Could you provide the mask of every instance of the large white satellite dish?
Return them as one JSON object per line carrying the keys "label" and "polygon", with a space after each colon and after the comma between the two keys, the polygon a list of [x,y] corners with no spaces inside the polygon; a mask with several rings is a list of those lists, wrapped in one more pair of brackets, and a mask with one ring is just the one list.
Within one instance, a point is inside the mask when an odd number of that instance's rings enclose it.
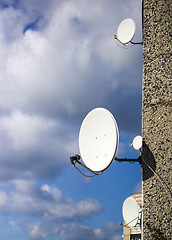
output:
{"label": "large white satellite dish", "polygon": [[128,227],[132,227],[136,226],[139,220],[140,216],[140,208],[137,203],[135,199],[133,197],[129,197],[124,201],[122,209],[123,217],[125,221],[126,225],[130,226]]}
{"label": "large white satellite dish", "polygon": [[142,145],[142,137],[140,136],[136,136],[133,140],[133,141],[132,145],[135,150],[137,150],[141,149]]}
{"label": "large white satellite dish", "polygon": [[112,162],[115,157],[117,150],[118,146],[119,136],[117,124],[115,119],[111,113],[107,110],[103,108],[96,108],[89,112],[83,121],[80,129],[79,138],[79,148],[82,159],[86,166],[93,171],[97,172],[105,170]]}
{"label": "large white satellite dish", "polygon": [[124,20],[120,23],[120,24],[117,31],[117,38],[121,43],[126,44],[130,42],[133,38],[135,34],[136,29],[136,25],[135,23],[132,19],[128,18]]}

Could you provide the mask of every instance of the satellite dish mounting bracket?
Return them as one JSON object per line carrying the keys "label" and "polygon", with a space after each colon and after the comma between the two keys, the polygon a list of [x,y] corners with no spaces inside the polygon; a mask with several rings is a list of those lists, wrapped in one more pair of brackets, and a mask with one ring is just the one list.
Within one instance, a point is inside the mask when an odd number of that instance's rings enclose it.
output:
{"label": "satellite dish mounting bracket", "polygon": [[[118,39],[116,34],[113,35],[114,39],[115,39],[119,42],[124,46],[127,46],[128,44],[129,43],[125,44],[123,43]],[[143,42],[137,42],[129,41],[131,44],[136,45],[143,45]]]}
{"label": "satellite dish mounting bracket", "polygon": [[[76,156],[71,156],[70,159],[72,165],[83,175],[87,177],[92,177],[97,175],[101,175],[104,171],[105,169],[101,171],[94,171],[92,170],[80,161],[79,161],[81,158],[82,157],[78,154],[74,155]],[[117,158],[117,156],[114,160],[118,161],[119,162],[131,162],[129,163],[139,162],[142,166],[142,159],[140,155],[137,159],[129,159],[125,158],[121,159],[123,158]],[[95,175],[89,176],[83,173],[80,169],[76,167],[76,163],[80,164],[83,167],[94,174]]]}
{"label": "satellite dish mounting bracket", "polygon": [[142,159],[140,155],[137,159],[133,159],[123,158],[117,158],[116,156],[115,160],[119,162],[131,162],[129,163],[139,162],[142,166]]}
{"label": "satellite dish mounting bracket", "polygon": [[[92,177],[98,175],[100,175],[104,172],[102,171],[98,171],[100,172],[94,171],[92,170],[85,165],[80,161],[78,161],[82,158],[81,157],[79,154],[75,154],[77,155],[70,157],[71,164],[78,170],[79,170],[79,172],[83,175],[87,177]],[[81,170],[76,167],[76,163],[80,164],[80,165],[88,170],[94,174],[95,175],[90,176],[86,175],[82,172],[81,171]]]}
{"label": "satellite dish mounting bracket", "polygon": [[143,45],[143,42],[134,42],[130,41],[131,44],[136,45]]}

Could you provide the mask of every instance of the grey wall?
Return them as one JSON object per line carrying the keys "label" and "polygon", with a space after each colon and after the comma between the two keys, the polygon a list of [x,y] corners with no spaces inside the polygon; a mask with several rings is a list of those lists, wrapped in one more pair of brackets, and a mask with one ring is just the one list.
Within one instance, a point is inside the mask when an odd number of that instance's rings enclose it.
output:
{"label": "grey wall", "polygon": [[157,174],[153,173],[143,162],[143,240],[156,240],[171,239],[172,224],[170,216],[170,204],[172,204],[170,191],[172,180],[171,163],[172,141],[172,121],[171,108],[172,104],[171,91],[172,87],[171,82],[171,45],[172,45],[170,36],[171,28],[171,12],[170,0],[144,0],[143,11],[143,93],[143,108],[142,112],[143,122],[142,128],[143,143],[143,158],[152,168]]}

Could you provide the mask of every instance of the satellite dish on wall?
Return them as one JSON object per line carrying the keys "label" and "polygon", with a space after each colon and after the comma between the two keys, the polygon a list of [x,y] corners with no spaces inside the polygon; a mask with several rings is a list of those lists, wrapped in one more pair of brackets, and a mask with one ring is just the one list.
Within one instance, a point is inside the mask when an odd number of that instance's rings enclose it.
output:
{"label": "satellite dish on wall", "polygon": [[136,201],[133,197],[129,197],[124,201],[122,209],[123,217],[125,221],[126,225],[130,226],[128,227],[132,227],[136,226],[140,218],[140,214],[141,210]]}
{"label": "satellite dish on wall", "polygon": [[82,159],[86,166],[93,171],[98,171],[96,172],[102,171],[109,167],[115,157],[117,151],[119,138],[118,127],[115,119],[111,113],[107,110],[103,108],[96,108],[89,112],[83,121],[80,129],[79,136],[79,148]]}
{"label": "satellite dish on wall", "polygon": [[135,34],[136,29],[136,25],[134,21],[132,19],[128,18],[124,20],[120,23],[120,24],[117,31],[117,38],[122,44],[126,44],[130,42],[133,38]]}
{"label": "satellite dish on wall", "polygon": [[136,136],[133,140],[133,141],[132,145],[135,150],[137,150],[141,149],[142,145],[142,137],[140,136]]}

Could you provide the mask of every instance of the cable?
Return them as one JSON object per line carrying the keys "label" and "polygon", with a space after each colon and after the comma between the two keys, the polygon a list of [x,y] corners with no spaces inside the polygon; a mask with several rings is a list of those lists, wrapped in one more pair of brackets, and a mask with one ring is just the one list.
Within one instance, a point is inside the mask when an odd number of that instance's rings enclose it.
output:
{"label": "cable", "polygon": [[84,174],[78,167],[77,168],[75,164],[72,165],[84,176],[87,177],[94,177],[98,175],[100,175],[103,173],[101,172],[98,174],[99,173],[94,173],[94,175],[88,175]]}
{"label": "cable", "polygon": [[[84,176],[89,177],[93,177],[97,175],[101,175],[104,171],[105,170],[99,171],[94,171],[78,160],[82,159],[80,158],[82,157],[78,154],[77,154],[74,156],[70,157],[71,164]],[[77,166],[76,168],[76,163],[80,164],[80,165],[86,169],[94,174],[95,175],[87,175],[82,172]]]}
{"label": "cable", "polygon": [[[126,227],[131,228],[131,227],[127,225],[129,224],[138,218],[138,221],[139,219],[140,221],[139,217],[137,217],[135,218],[129,222],[124,225],[122,223],[122,226]],[[139,214],[142,213],[142,209],[139,213]],[[138,223],[138,222],[137,220],[136,226]]]}
{"label": "cable", "polygon": [[172,199],[172,193],[170,189],[166,183],[159,175],[160,174],[157,174],[145,160],[141,157],[142,160],[147,166],[159,179],[162,184],[163,185],[164,185],[169,192],[171,196]]}
{"label": "cable", "polygon": [[[134,45],[136,45],[136,44],[141,44],[141,43],[134,43],[130,41],[130,42],[132,45],[128,46],[128,44],[125,44],[123,43],[117,38],[117,35],[115,34],[113,35],[114,39],[118,40],[116,41],[116,43],[119,48],[125,49],[125,50],[128,49],[134,46]],[[120,46],[118,43],[119,42],[120,44],[124,46]],[[117,42],[117,41],[119,41]]]}

